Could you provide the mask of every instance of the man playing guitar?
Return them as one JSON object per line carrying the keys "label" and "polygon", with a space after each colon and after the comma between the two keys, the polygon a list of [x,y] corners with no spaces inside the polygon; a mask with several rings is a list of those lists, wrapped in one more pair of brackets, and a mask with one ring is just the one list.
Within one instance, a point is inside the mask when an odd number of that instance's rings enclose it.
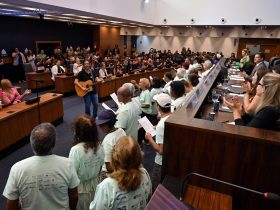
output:
{"label": "man playing guitar", "polygon": [[[94,120],[97,116],[98,104],[98,97],[94,83],[102,80],[99,77],[98,72],[93,72],[90,67],[89,62],[90,61],[85,60],[82,71],[79,72],[76,79],[75,79],[74,83],[77,88],[84,92],[85,95],[83,96],[85,104],[85,114],[91,116],[91,110],[90,112],[91,102],[93,106],[92,118],[93,116]],[[86,82],[88,84],[92,84],[89,86],[84,86],[81,84]]]}

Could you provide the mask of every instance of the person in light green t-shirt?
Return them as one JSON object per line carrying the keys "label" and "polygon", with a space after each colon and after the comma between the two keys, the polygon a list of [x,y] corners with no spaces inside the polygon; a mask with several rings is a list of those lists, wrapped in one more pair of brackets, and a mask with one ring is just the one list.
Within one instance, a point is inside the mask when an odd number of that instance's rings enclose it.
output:
{"label": "person in light green t-shirt", "polygon": [[78,187],[79,198],[76,210],[81,210],[88,209],[90,203],[94,196],[95,190],[99,180],[99,176],[101,168],[104,162],[104,152],[99,140],[97,128],[95,121],[90,117],[85,115],[77,118],[74,122],[74,145],[70,151],[69,157],[73,162],[78,176],[80,180],[80,183]]}

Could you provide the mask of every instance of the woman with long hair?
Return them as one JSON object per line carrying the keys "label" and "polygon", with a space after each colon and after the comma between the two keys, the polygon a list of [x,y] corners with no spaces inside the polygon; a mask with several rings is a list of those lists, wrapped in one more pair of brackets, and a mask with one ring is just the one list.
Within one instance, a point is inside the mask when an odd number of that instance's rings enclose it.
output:
{"label": "woman with long hair", "polygon": [[24,93],[21,95],[20,95],[15,87],[13,87],[11,82],[7,79],[3,79],[1,82],[2,90],[0,90],[1,91],[0,98],[2,99],[2,103],[5,105],[10,105],[15,104],[21,102],[23,98],[27,95],[31,93],[32,92],[28,89],[26,89]]}
{"label": "woman with long hair", "polygon": [[125,136],[120,138],[115,146],[114,150],[112,154],[112,164],[113,172],[104,180],[98,185],[94,199],[90,205],[90,210],[113,209],[125,209],[144,210],[148,202],[151,195],[152,189],[150,178],[146,170],[141,166],[142,159],[142,155],[140,147],[135,139],[129,136]]}
{"label": "woman with long hair", "polygon": [[251,83],[249,82],[245,83],[246,93],[244,94],[244,98],[243,102],[246,113],[254,113],[255,110],[260,101],[260,98],[258,94],[256,94],[256,91],[258,84],[264,75],[272,71],[270,70],[264,66],[258,69],[252,78],[252,82]]}
{"label": "woman with long hair", "polygon": [[245,111],[238,98],[233,98],[232,103],[224,99],[227,105],[233,112],[234,119],[236,125],[244,125],[252,127],[267,129],[272,130],[279,130],[280,105],[280,75],[275,73],[268,73],[259,82],[256,90],[256,94],[260,96],[260,101],[255,111],[253,116],[246,114]]}
{"label": "woman with long hair", "polygon": [[80,183],[78,187],[79,198],[76,210],[88,209],[90,203],[93,199],[96,187],[98,183],[100,171],[102,166],[104,162],[104,154],[103,149],[100,144],[97,128],[95,121],[89,116],[84,115],[78,117],[74,122],[73,126],[74,136],[74,145],[70,151],[69,157],[73,162],[78,176],[80,180]]}

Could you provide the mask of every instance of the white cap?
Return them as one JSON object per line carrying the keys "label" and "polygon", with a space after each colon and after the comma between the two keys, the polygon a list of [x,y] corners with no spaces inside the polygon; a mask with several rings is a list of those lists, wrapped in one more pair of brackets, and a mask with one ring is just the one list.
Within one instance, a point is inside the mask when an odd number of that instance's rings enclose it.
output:
{"label": "white cap", "polygon": [[168,94],[164,93],[161,93],[156,95],[152,98],[162,107],[170,107],[171,105],[171,98]]}

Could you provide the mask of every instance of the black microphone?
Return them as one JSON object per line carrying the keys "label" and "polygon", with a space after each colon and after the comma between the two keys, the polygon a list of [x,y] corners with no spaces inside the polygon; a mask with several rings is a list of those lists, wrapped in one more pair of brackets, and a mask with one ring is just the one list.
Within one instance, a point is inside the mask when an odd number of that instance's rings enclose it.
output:
{"label": "black microphone", "polygon": [[278,194],[267,192],[261,192],[247,188],[227,182],[214,178],[210,177],[197,173],[188,173],[184,178],[182,182],[180,194],[180,199],[182,202],[185,191],[184,189],[186,185],[187,186],[191,176],[196,176],[209,180],[220,183],[230,186],[247,191],[257,194],[261,195],[265,198],[271,200],[280,200],[280,196]]}
{"label": "black microphone", "polygon": [[31,79],[30,81],[41,83],[42,83],[46,82],[44,80],[36,79]]}

